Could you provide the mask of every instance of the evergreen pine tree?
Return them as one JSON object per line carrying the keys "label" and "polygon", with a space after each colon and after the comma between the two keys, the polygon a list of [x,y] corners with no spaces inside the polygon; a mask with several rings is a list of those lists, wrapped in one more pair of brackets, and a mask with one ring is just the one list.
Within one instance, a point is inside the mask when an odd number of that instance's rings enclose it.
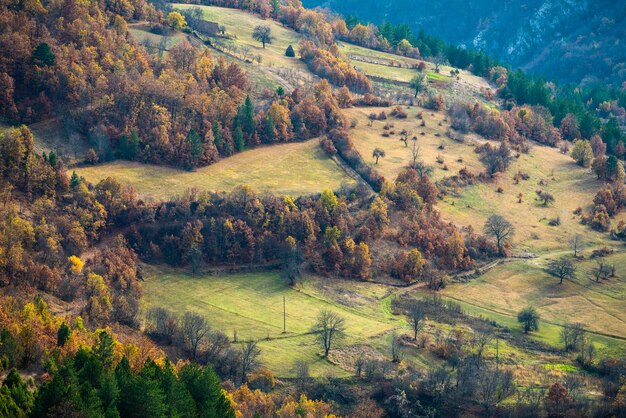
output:
{"label": "evergreen pine tree", "polygon": [[224,149],[224,147],[221,129],[217,121],[216,120],[213,124],[212,129],[213,133],[214,143],[219,153],[223,153]]}
{"label": "evergreen pine tree", "polygon": [[245,149],[245,143],[241,126],[238,126],[235,131],[234,137],[234,141],[236,149],[239,153]]}

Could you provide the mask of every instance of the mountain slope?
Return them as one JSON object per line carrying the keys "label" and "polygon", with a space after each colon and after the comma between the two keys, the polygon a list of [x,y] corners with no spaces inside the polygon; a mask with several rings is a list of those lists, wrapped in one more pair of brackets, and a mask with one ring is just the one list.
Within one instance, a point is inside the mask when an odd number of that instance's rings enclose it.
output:
{"label": "mountain slope", "polygon": [[439,36],[449,42],[483,50],[492,56],[512,65],[532,72],[575,83],[598,81],[621,85],[626,79],[626,2],[576,0],[530,0],[522,2],[488,0],[432,2],[424,0],[392,0],[384,2],[369,0],[309,0],[304,2],[308,6],[323,6],[345,15],[355,14],[360,19],[379,23],[386,20],[395,23],[408,23],[415,31],[423,27],[430,34]]}

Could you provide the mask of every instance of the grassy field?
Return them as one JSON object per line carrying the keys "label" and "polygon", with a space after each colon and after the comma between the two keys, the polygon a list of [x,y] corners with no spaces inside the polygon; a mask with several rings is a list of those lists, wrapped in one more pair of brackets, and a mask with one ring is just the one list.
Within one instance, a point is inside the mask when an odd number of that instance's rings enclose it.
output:
{"label": "grassy field", "polygon": [[[320,356],[321,351],[310,331],[320,310],[328,309],[345,317],[347,338],[340,344],[343,348],[364,345],[386,345],[386,334],[402,324],[381,307],[380,301],[387,293],[387,289],[381,285],[334,280],[331,284],[327,279],[310,277],[306,279],[299,289],[295,290],[286,285],[275,272],[240,274],[217,276],[204,275],[194,276],[176,270],[146,266],[144,303],[146,308],[153,306],[168,307],[179,314],[189,311],[197,312],[207,317],[212,326],[232,336],[235,330],[239,340],[253,339],[258,340],[261,348],[263,365],[281,376],[292,376],[294,361],[305,360],[310,364],[312,374],[317,376],[330,374],[340,376],[347,375],[349,371],[330,362]],[[283,296],[286,301],[286,313],[287,333],[283,335]],[[340,357],[342,351],[338,350],[336,354]]]}
{"label": "grassy field", "polygon": [[150,32],[148,26],[143,23],[129,24],[129,33],[135,38],[137,42],[143,45],[149,45],[153,50],[154,48],[168,50],[182,42],[186,39],[186,35],[182,32],[174,31],[167,35],[161,35]]}
{"label": "grassy field", "polygon": [[[438,179],[456,174],[465,166],[472,171],[478,171],[482,166],[473,150],[473,145],[459,143],[448,138],[445,133],[449,127],[449,123],[444,112],[436,112],[414,106],[410,109],[403,107],[404,111],[408,113],[408,119],[399,119],[389,116],[393,108],[352,108],[344,111],[348,120],[357,120],[357,127],[349,131],[357,149],[368,163],[379,171],[388,179],[393,181],[401,170],[409,165],[412,160],[412,141],[406,147],[401,140],[400,132],[405,129],[417,137],[420,154],[420,160],[434,168],[433,178]],[[388,120],[374,122],[373,126],[369,126],[368,115],[374,111],[378,113],[384,110],[388,116]],[[378,147],[382,148],[386,155],[376,164],[372,154],[373,150]],[[394,125],[391,129],[396,133],[388,137],[382,137],[384,124]],[[422,113],[426,126],[420,126],[421,122],[415,115]],[[444,164],[438,164],[436,160],[438,156],[444,156]],[[438,149],[443,143],[444,149]],[[443,170],[445,164],[449,170]]]}
{"label": "grassy field", "polygon": [[[568,241],[577,234],[583,235],[588,245],[604,245],[607,239],[606,234],[597,233],[580,223],[579,217],[572,213],[579,207],[586,209],[591,205],[594,197],[601,184],[590,171],[577,166],[569,156],[561,154],[557,149],[535,145],[528,154],[522,154],[511,166],[508,171],[489,183],[481,183],[462,189],[458,197],[447,197],[438,205],[444,214],[459,225],[472,225],[476,228],[481,228],[488,216],[495,212],[507,218],[516,228],[514,243],[516,247],[535,253],[564,250],[568,249]],[[547,207],[536,200],[536,190],[545,190],[555,196],[555,202]],[[529,179],[515,184],[513,177],[520,171],[529,175]],[[559,217],[561,222],[560,226],[549,226],[548,221]],[[522,193],[522,203],[518,203],[518,196]],[[623,213],[615,222],[624,217]],[[498,188],[502,188],[502,192],[497,192]]]}
{"label": "grassy field", "polygon": [[121,161],[77,168],[77,173],[93,183],[108,177],[117,177],[121,182],[133,185],[141,196],[157,199],[165,199],[181,194],[192,187],[200,190],[227,191],[239,185],[247,185],[258,191],[269,191],[279,194],[301,195],[320,192],[327,188],[338,189],[342,183],[353,184],[354,180],[323,152],[317,140],[313,139],[305,142],[275,145],[270,147],[263,147],[245,151],[206,167],[190,172],[162,166],[148,165],[133,162]]}
{"label": "grassy field", "polygon": [[[504,325],[519,329],[516,319],[517,313],[526,306],[534,306],[539,312],[543,320],[540,330],[534,337],[556,346],[560,345],[559,337],[560,325],[570,322],[582,322],[588,330],[600,335],[592,335],[592,339],[600,348],[614,353],[626,351],[626,313],[623,295],[626,294],[626,283],[623,278],[624,273],[615,278],[596,283],[591,275],[595,262],[590,260],[579,263],[577,278],[560,285],[558,279],[547,274],[544,269],[546,259],[539,259],[530,261],[517,261],[505,264],[468,283],[450,285],[442,293],[455,300],[462,302],[465,309],[475,314],[489,317]],[[618,273],[626,271],[626,257],[623,252],[606,258],[606,262],[616,265]]]}
{"label": "grassy field", "polygon": [[[201,8],[204,20],[216,22],[225,26],[227,35],[234,37],[234,41],[241,47],[248,47],[251,51],[253,57],[259,54],[263,57],[262,64],[266,66],[277,66],[281,67],[306,69],[306,65],[296,58],[289,58],[284,55],[289,44],[296,48],[301,37],[295,32],[270,19],[264,20],[257,16],[240,10],[227,8],[181,4],[174,3],[172,8],[182,10],[193,8]],[[272,43],[266,45],[265,50],[260,43],[252,38],[252,32],[257,25],[270,26],[273,39]]]}

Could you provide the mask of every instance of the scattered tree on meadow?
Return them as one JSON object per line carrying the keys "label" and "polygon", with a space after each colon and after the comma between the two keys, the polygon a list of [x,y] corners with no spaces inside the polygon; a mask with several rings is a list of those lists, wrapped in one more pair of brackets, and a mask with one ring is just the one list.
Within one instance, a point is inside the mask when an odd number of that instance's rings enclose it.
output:
{"label": "scattered tree on meadow", "polygon": [[312,331],[316,334],[319,342],[324,352],[324,356],[327,357],[332,347],[337,341],[342,339],[345,335],[345,322],[344,318],[329,310],[323,309],[318,315],[316,322]]}
{"label": "scattered tree on meadow", "polygon": [[565,351],[577,351],[581,350],[584,343],[586,331],[581,323],[567,323],[561,328],[560,333],[560,338],[563,345]]}
{"label": "scattered tree on meadow", "polygon": [[593,151],[588,141],[582,140],[575,141],[571,151],[571,156],[576,162],[579,165],[586,168],[590,167],[593,159]]}
{"label": "scattered tree on meadow", "polygon": [[555,200],[554,196],[551,193],[543,191],[539,193],[538,198],[543,202],[543,206],[548,206],[549,204],[554,202]]}
{"label": "scattered tree on meadow", "polygon": [[491,176],[498,172],[505,172],[508,168],[512,161],[511,150],[508,144],[503,141],[498,148],[487,143],[482,148],[481,146],[479,158],[482,163],[486,166],[487,173]]}
{"label": "scattered tree on meadow", "polygon": [[426,85],[426,79],[424,75],[422,74],[418,74],[411,79],[410,84],[410,85],[414,92],[414,97],[417,98],[418,94],[424,90]]}
{"label": "scattered tree on meadow", "polygon": [[514,228],[512,224],[503,217],[501,215],[493,214],[488,219],[484,227],[485,234],[494,238],[495,239],[499,254],[503,255],[503,246],[511,239],[514,234]]}
{"label": "scattered tree on meadow", "polygon": [[372,155],[375,159],[375,164],[378,164],[379,158],[384,157],[385,157],[385,152],[383,149],[376,147],[378,148],[375,148]]}
{"label": "scattered tree on meadow", "polygon": [[290,44],[286,49],[285,55],[288,57],[295,57],[295,52],[293,46]]}
{"label": "scattered tree on meadow", "polygon": [[574,257],[577,258],[580,250],[583,245],[583,240],[581,235],[580,234],[576,234],[570,241],[570,246],[571,248],[574,252]]}
{"label": "scattered tree on meadow", "polygon": [[550,260],[547,266],[548,273],[560,279],[560,284],[562,284],[564,279],[572,280],[575,278],[576,268],[572,261],[567,257],[561,257],[561,258]]}
{"label": "scattered tree on meadow", "polygon": [[262,43],[264,49],[267,43],[268,44],[272,42],[271,27],[264,25],[257,25],[253,30],[252,35],[253,39],[258,41]]}
{"label": "scattered tree on meadow", "polygon": [[417,335],[421,327],[424,316],[424,313],[420,303],[416,301],[409,307],[409,320],[413,333],[414,340],[417,340]]}
{"label": "scattered tree on meadow", "polygon": [[522,326],[524,333],[526,334],[532,331],[538,331],[539,327],[539,321],[540,317],[535,308],[531,307],[527,307],[518,313],[517,320]]}

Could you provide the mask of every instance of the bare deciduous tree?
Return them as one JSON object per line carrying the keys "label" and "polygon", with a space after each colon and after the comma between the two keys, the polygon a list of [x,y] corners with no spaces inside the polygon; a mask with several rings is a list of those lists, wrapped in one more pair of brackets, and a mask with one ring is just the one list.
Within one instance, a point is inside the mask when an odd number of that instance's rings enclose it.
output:
{"label": "bare deciduous tree", "polygon": [[252,372],[260,367],[260,363],[259,358],[261,351],[258,347],[257,342],[253,341],[247,341],[242,348],[241,355],[241,362],[242,382],[245,382],[249,373]]}
{"label": "bare deciduous tree", "polygon": [[396,334],[395,332],[394,332],[391,339],[391,350],[392,360],[395,364],[396,363],[400,362],[402,358],[402,349],[400,339]]}
{"label": "bare deciduous tree", "polygon": [[342,339],[345,335],[345,322],[344,318],[335,313],[325,309],[318,314],[317,321],[313,329],[317,336],[320,344],[324,351],[324,356],[328,356],[332,346],[336,341]]}
{"label": "bare deciduous tree", "polygon": [[420,304],[416,301],[411,306],[409,312],[409,321],[413,330],[414,340],[417,340],[417,334],[421,328],[423,317],[424,319],[424,313],[422,308]]}
{"label": "bare deciduous tree", "polygon": [[485,225],[484,230],[486,234],[493,237],[496,241],[498,252],[502,255],[502,248],[503,244],[513,236],[514,232],[514,228],[512,224],[503,217],[496,214],[490,216]]}
{"label": "bare deciduous tree", "polygon": [[562,284],[564,279],[574,279],[575,277],[576,267],[569,258],[565,257],[561,257],[561,258],[549,261],[547,268],[547,270],[550,274],[559,278],[560,280],[560,284]]}
{"label": "bare deciduous tree", "polygon": [[205,318],[195,313],[188,312],[184,314],[182,321],[182,337],[185,346],[194,361],[196,359],[198,348],[205,337],[210,332],[210,327]]}
{"label": "bare deciduous tree", "polygon": [[497,404],[515,393],[516,388],[512,372],[508,370],[505,371],[496,369],[486,369],[477,380],[477,391],[476,393],[478,400],[485,410],[487,412],[491,411]]}
{"label": "bare deciduous tree", "polygon": [[574,258],[578,257],[578,253],[583,245],[583,242],[581,234],[577,234],[570,240],[570,244],[571,248],[574,252]]}

